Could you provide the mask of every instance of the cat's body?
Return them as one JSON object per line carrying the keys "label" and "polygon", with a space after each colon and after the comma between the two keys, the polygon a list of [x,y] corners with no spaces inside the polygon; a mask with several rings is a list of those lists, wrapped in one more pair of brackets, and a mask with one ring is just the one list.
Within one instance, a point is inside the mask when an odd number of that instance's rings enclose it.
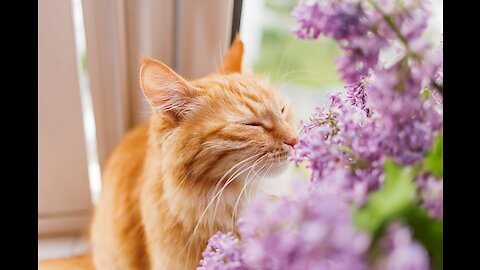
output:
{"label": "cat's body", "polygon": [[273,168],[278,169],[290,153],[290,148],[296,143],[291,114],[282,101],[263,79],[239,74],[243,45],[238,39],[227,55],[221,71],[193,82],[187,82],[161,63],[150,59],[145,60],[139,77],[146,97],[153,109],[149,122],[130,131],[114,151],[104,171],[102,193],[91,228],[91,242],[95,269],[144,269],[187,270],[196,268],[209,237],[219,230],[225,232],[234,230],[234,209],[242,205],[246,184],[253,184],[252,178]]}

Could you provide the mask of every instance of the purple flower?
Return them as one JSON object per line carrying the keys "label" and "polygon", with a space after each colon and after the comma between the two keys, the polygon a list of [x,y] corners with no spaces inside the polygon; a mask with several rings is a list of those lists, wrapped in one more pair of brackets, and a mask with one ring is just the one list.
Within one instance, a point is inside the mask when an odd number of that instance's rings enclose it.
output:
{"label": "purple flower", "polygon": [[241,257],[242,255],[239,242],[233,235],[232,233],[223,234],[220,232],[218,232],[210,238],[208,242],[207,246],[205,250],[202,254],[203,258],[200,262],[201,266],[196,269],[200,270],[244,270],[248,269],[244,267],[243,262]]}
{"label": "purple flower", "polygon": [[377,266],[377,269],[382,270],[430,270],[428,254],[422,245],[412,239],[411,233],[407,227],[404,227],[399,224],[391,224],[387,233],[380,241],[381,254],[384,256]]}
{"label": "purple flower", "polygon": [[417,184],[420,195],[422,201],[422,205],[428,212],[431,217],[443,220],[443,179],[437,179],[432,175],[424,174],[417,178]]}
{"label": "purple flower", "polygon": [[332,3],[330,7],[323,10],[325,13],[323,14],[324,18],[321,32],[328,36],[330,36],[337,40],[347,39],[353,36],[362,36],[369,30],[369,20],[359,4],[357,3],[346,1]]}
{"label": "purple flower", "polygon": [[325,1],[314,1],[311,3],[302,0],[292,13],[300,24],[294,31],[299,38],[303,39],[318,38],[320,34],[333,38],[338,41],[341,41],[341,46],[347,54],[337,60],[337,65],[341,75],[342,79],[350,83],[355,83],[363,76],[368,75],[368,70],[377,64],[378,56],[381,47],[384,43],[367,34],[373,22],[368,14],[364,9],[361,2],[355,1],[339,1],[329,0]]}
{"label": "purple flower", "polygon": [[435,82],[439,84],[443,84],[443,34],[440,41],[440,45],[436,52],[436,55],[440,57],[440,56],[442,57],[441,62],[438,67],[437,73],[436,73],[434,78]]}
{"label": "purple flower", "polygon": [[297,19],[299,23],[299,27],[295,31],[298,37],[303,39],[316,38],[321,34],[335,38],[337,40],[346,39],[353,36],[362,36],[368,31],[370,23],[369,19],[363,11],[362,6],[354,1],[314,1],[312,4],[302,0],[292,13]]}
{"label": "purple flower", "polygon": [[321,10],[319,5],[316,1],[312,4],[309,4],[305,1],[301,1],[295,9],[292,14],[296,17],[300,25],[294,32],[295,32],[298,38],[305,39],[313,38],[314,39],[318,38],[321,32],[321,26],[320,19],[322,16]]}
{"label": "purple flower", "polygon": [[359,232],[353,227],[348,206],[335,194],[316,189],[312,189],[304,194],[299,195],[296,199],[283,197],[273,200],[259,199],[246,208],[239,225],[244,250],[243,259],[246,265],[251,269],[288,269],[297,270],[320,269],[367,269],[364,254],[369,243],[369,237]]}
{"label": "purple flower", "polygon": [[[312,173],[309,188],[297,192],[296,197],[281,197],[274,200],[260,198],[248,205],[237,225],[241,236],[241,242],[231,234],[216,233],[209,241],[199,269],[271,270],[276,269],[354,269],[418,270],[429,269],[429,257],[423,246],[413,239],[409,229],[398,224],[393,224],[381,239],[372,266],[366,259],[370,237],[354,229],[349,209],[362,204],[367,198],[369,193],[380,188],[383,183],[383,165],[386,158],[392,158],[401,165],[410,165],[421,161],[432,147],[434,138],[443,130],[443,41],[439,50],[432,50],[432,45],[422,38],[429,15],[424,1],[377,0],[373,2],[364,0],[315,0],[301,1],[293,13],[299,24],[295,32],[300,39],[317,39],[321,34],[336,40],[345,54],[337,60],[337,67],[343,80],[347,83],[346,94],[338,93],[330,95],[331,105],[316,108],[308,121],[302,123],[302,134],[291,159],[297,163],[305,161]],[[423,172],[416,181],[420,203],[432,217],[443,219],[443,181]],[[381,63],[379,56],[385,48],[398,54],[398,60]]]}
{"label": "purple flower", "polygon": [[347,89],[347,97],[351,105],[352,105],[356,106],[365,111],[368,117],[372,116],[371,115],[371,111],[367,106],[367,99],[368,101],[367,95],[365,91],[365,82],[359,82],[355,83],[348,84],[344,87]]}
{"label": "purple flower", "polygon": [[368,76],[371,69],[377,66],[380,50],[384,42],[380,39],[378,40],[366,35],[367,36],[360,37],[350,40],[345,44],[341,45],[342,49],[344,49],[344,55],[337,59],[337,68],[343,80],[348,83],[358,83],[362,77]]}
{"label": "purple flower", "polygon": [[381,49],[393,46],[392,40],[400,40],[406,53],[420,57],[430,48],[420,37],[427,25],[429,14],[425,1],[419,1],[401,2],[390,0],[377,1],[376,7],[371,6],[369,1],[342,0],[342,1],[331,0],[301,1],[293,12],[299,24],[294,31],[300,39],[316,39],[322,34],[338,41],[345,54],[337,60],[337,67],[343,80],[349,83],[357,83],[362,76],[368,76],[371,69],[376,67]]}
{"label": "purple flower", "polygon": [[380,184],[382,173],[382,160],[383,154],[382,145],[381,128],[373,117],[371,112],[366,106],[367,97],[362,85],[350,86],[348,100],[339,93],[331,95],[331,103],[329,108],[319,108],[311,115],[310,122],[306,123],[302,128],[305,133],[300,137],[292,158],[297,162],[308,160],[308,166],[312,171],[312,182],[322,182],[321,186],[336,187],[340,192],[341,196],[347,200],[360,204],[365,200],[367,193],[378,188]]}
{"label": "purple flower", "polygon": [[[399,39],[398,34],[392,27],[390,23],[387,22],[383,16],[384,13],[394,24],[404,39],[402,42],[408,41],[419,38],[427,26],[428,19],[431,14],[428,11],[427,7],[429,7],[430,1],[426,0],[422,1],[401,1],[401,2],[394,0],[375,0],[377,6],[382,12],[376,9],[372,10],[369,15],[376,24],[376,35],[388,40],[394,40]],[[364,3],[368,1],[360,1]]]}
{"label": "purple flower", "polygon": [[382,127],[380,136],[384,139],[382,143],[386,153],[394,158],[397,163],[409,165],[416,162],[423,158],[432,145],[434,137],[441,129],[443,125],[443,108],[432,97],[425,99],[421,98],[422,84],[421,77],[412,75],[412,70],[403,68],[403,63],[398,63],[389,68],[377,70],[371,84],[366,86],[366,90],[370,100],[372,110],[380,116],[378,121]]}

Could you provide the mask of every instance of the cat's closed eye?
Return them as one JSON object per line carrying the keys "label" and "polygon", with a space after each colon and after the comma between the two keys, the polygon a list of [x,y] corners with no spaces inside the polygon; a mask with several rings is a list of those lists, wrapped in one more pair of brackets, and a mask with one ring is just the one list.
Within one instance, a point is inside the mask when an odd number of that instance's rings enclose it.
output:
{"label": "cat's closed eye", "polygon": [[257,121],[252,121],[244,122],[243,125],[254,127],[260,127],[267,131],[273,130],[272,129],[272,123],[269,121],[268,120],[264,121],[260,121],[256,120]]}
{"label": "cat's closed eye", "polygon": [[251,126],[256,126],[265,128],[263,124],[263,123],[256,121],[252,122],[248,122],[244,123],[244,125]]}
{"label": "cat's closed eye", "polygon": [[260,127],[266,130],[268,130],[268,129],[262,122],[254,121],[252,122],[250,122],[242,123],[246,126],[256,127]]}

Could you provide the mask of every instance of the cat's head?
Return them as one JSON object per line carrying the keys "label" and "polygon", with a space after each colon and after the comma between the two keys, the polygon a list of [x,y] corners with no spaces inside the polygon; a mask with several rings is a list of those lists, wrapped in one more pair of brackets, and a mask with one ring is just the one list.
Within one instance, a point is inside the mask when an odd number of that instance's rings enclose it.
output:
{"label": "cat's head", "polygon": [[169,131],[169,135],[162,144],[163,151],[171,154],[170,165],[173,169],[183,171],[190,179],[210,179],[215,183],[223,176],[236,173],[244,175],[249,171],[251,176],[255,173],[261,174],[275,172],[285,165],[287,159],[297,141],[291,109],[286,100],[277,93],[265,78],[242,74],[241,67],[243,52],[243,44],[238,37],[224,58],[221,69],[215,73],[194,81],[188,81],[161,62],[151,59],[144,59],[140,74],[140,81],[145,96],[153,110],[155,121],[163,121]]}

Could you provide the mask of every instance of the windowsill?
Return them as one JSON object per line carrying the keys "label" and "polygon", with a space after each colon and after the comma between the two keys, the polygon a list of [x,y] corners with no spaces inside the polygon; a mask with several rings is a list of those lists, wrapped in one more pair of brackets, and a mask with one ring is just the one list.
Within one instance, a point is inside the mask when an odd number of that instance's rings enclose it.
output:
{"label": "windowsill", "polygon": [[54,258],[65,257],[83,254],[89,251],[89,245],[86,238],[84,236],[76,235],[72,235],[70,236],[54,237],[38,239],[38,260],[49,259]]}

